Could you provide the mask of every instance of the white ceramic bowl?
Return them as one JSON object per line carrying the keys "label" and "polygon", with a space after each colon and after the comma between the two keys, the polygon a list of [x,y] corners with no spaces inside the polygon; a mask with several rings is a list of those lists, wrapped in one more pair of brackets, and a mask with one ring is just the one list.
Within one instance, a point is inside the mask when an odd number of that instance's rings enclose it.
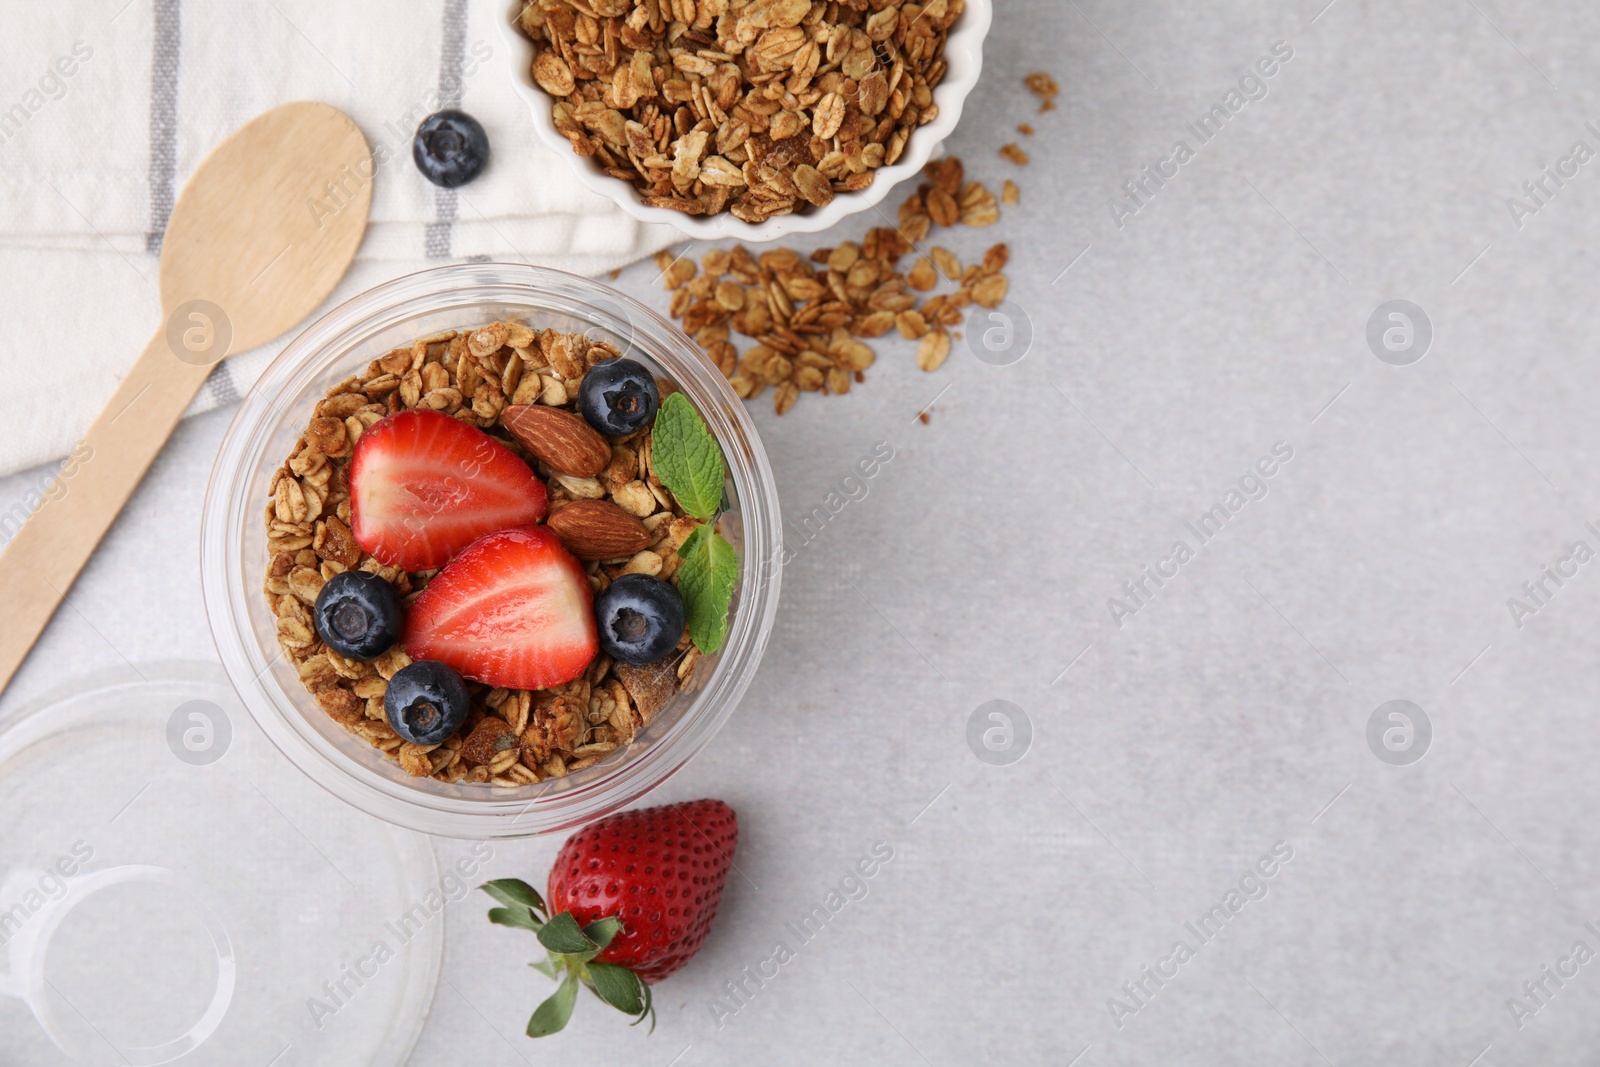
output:
{"label": "white ceramic bowl", "polygon": [[627,214],[644,222],[670,225],[692,238],[703,240],[734,239],[754,243],[774,241],[792,234],[823,231],[846,217],[878,205],[898,183],[917,176],[960,119],[966,97],[979,79],[982,62],[982,46],[992,20],[992,0],[966,0],[966,10],[949,30],[944,56],[949,69],[932,94],[939,110],[935,120],[914,130],[898,163],[878,169],[874,183],[862,191],[838,194],[827,206],[771,218],[759,224],[746,223],[728,212],[708,217],[688,216],[674,210],[646,206],[631,183],[607,175],[593,158],[580,157],[553,125],[552,98],[532,80],[533,43],[514,23],[526,0],[483,0],[509,54],[513,87],[528,105],[536,133],[554,152],[566,159],[582,183],[591,190],[616,202]]}

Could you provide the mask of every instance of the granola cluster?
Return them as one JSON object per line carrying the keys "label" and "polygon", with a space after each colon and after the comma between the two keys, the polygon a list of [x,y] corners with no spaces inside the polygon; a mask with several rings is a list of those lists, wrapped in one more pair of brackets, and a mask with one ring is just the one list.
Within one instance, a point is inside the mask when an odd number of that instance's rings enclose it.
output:
{"label": "granola cluster", "polygon": [[[951,157],[927,164],[924,184],[899,207],[898,226],[872,228],[863,240],[815,250],[807,256],[785,247],[754,254],[742,246],[707,251],[700,260],[701,274],[693,260],[658,253],[664,284],[673,294],[668,308],[744,398],[751,399],[774,386],[776,414],[786,414],[802,392],[842,395],[875,361],[876,353],[865,341],[896,331],[902,338],[918,342],[916,361],[923,371],[937,370],[951,353],[951,330],[961,324],[970,305],[996,309],[1005,299],[1010,285],[1003,271],[1010,255],[1006,243],[991,246],[978,263],[964,266],[951,251],[937,245],[903,271],[899,263],[938,227],[991,225],[1000,218],[999,202],[981,182],[967,181],[961,160]],[[733,332],[756,341],[741,354],[730,339]],[[954,284],[953,290],[919,298],[937,288],[943,280]]]}
{"label": "granola cluster", "polygon": [[389,678],[412,661],[398,644],[369,663],[345,658],[326,647],[316,635],[312,610],[324,582],[350,568],[380,574],[410,603],[438,571],[410,573],[382,565],[358,546],[351,532],[349,469],[355,445],[367,428],[403,408],[430,407],[488,432],[527,461],[548,484],[551,513],[577,500],[610,500],[642,521],[653,537],[651,546],[627,558],[584,564],[596,594],[622,574],[645,573],[672,581],[681,562],[676,551],[700,523],[680,510],[652,468],[650,429],[613,441],[610,464],[595,478],[556,475],[499,428],[499,415],[506,406],[537,404],[574,410],[579,383],[591,365],[620,354],[610,344],[512,322],[497,322],[469,331],[446,331],[395,349],[327,391],[289,458],[273,475],[265,517],[271,554],[264,583],[281,646],[321,710],[418,777],[510,787],[522,786],[590,766],[631,741],[678,690],[691,684],[700,655],[686,632],[674,657],[644,667],[614,662],[601,651],[582,676],[557,688],[537,691],[509,690],[471,684],[472,708],[460,731],[437,747],[405,743],[387,723],[383,706]]}
{"label": "granola cluster", "polygon": [[937,117],[933,91],[947,73],[943,53],[948,31],[965,9],[963,0],[534,0],[522,10],[517,23],[535,44],[532,78],[554,99],[553,122],[579,155],[595,158],[607,174],[635,185],[646,204],[696,216],[729,212],[750,223],[829,203],[836,194],[870,186],[878,169],[898,161],[913,130]]}
{"label": "granola cluster", "polygon": [[1047,112],[1056,109],[1056,99],[1060,91],[1059,85],[1053,77],[1047,72],[1034,72],[1024,77],[1024,82],[1027,87],[1041,101],[1039,112]]}

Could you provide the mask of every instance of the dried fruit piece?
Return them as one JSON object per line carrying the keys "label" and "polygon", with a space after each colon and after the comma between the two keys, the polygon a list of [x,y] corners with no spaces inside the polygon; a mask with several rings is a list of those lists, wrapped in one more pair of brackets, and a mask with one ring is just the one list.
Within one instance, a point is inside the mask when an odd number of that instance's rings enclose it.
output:
{"label": "dried fruit piece", "polygon": [[485,716],[463,742],[460,750],[462,758],[474,764],[488,764],[507,752],[517,752],[520,748],[520,741],[516,732],[506,721],[494,716]]}

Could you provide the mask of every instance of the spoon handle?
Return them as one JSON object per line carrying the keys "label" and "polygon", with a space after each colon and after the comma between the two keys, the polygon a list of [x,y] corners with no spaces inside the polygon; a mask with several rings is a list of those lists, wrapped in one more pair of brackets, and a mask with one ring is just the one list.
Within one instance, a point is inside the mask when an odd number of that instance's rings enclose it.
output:
{"label": "spoon handle", "polygon": [[177,359],[163,331],[158,331],[90,428],[72,458],[55,479],[42,502],[0,556],[0,693],[4,690],[71,587],[83,567],[165,443],[212,368]]}

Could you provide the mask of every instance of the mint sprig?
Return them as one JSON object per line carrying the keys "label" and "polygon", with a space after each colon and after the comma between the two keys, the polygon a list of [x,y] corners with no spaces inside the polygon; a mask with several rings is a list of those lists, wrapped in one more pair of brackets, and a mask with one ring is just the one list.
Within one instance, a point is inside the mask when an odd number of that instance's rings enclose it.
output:
{"label": "mint sprig", "polygon": [[722,499],[726,472],[725,462],[718,444],[689,400],[681,393],[672,393],[660,406],[652,431],[651,458],[656,475],[671,492],[684,511],[702,521],[710,520],[717,512]]}
{"label": "mint sprig", "polygon": [[702,522],[677,550],[683,562],[678,571],[677,588],[685,603],[689,635],[702,654],[716,653],[726,640],[731,599],[740,572],[735,548],[714,529],[714,517],[729,506],[725,494],[726,466],[722,452],[697,411],[683,393],[673,393],[661,404],[652,430],[651,459],[656,474],[686,513]]}
{"label": "mint sprig", "polygon": [[714,530],[712,524],[696,527],[678,551],[683,561],[678,570],[678,590],[684,601],[691,640],[702,653],[711,654],[719,650],[727,637],[729,612],[733,593],[739,574],[738,554],[729,542]]}
{"label": "mint sprig", "polygon": [[566,1026],[575,1007],[579,985],[587,986],[601,1000],[633,1017],[633,1026],[649,1016],[653,1032],[654,1016],[650,987],[629,968],[593,961],[623,930],[620,918],[606,917],[581,927],[570,911],[547,917],[547,907],[536,889],[519,879],[498,879],[480,887],[502,905],[488,911],[491,923],[533,931],[549,956],[529,966],[560,982],[557,990],[534,1010],[527,1027],[528,1036],[538,1038],[558,1032]]}

